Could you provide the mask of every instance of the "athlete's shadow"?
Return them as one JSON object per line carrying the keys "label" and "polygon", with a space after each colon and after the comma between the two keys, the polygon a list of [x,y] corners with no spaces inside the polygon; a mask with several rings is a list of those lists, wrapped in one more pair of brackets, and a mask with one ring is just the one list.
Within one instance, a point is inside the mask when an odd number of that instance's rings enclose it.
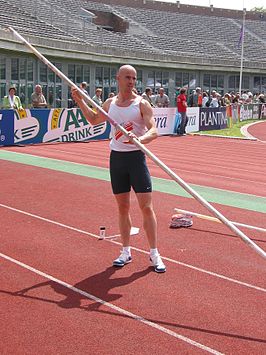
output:
{"label": "athlete's shadow", "polygon": [[[93,311],[94,310],[98,310],[100,306],[106,302],[112,302],[122,297],[122,294],[110,292],[112,289],[132,283],[140,278],[144,277],[152,271],[152,267],[149,267],[141,271],[129,275],[131,276],[111,278],[115,273],[121,270],[111,266],[102,272],[89,277],[75,284],[76,285],[61,284],[55,281],[46,281],[15,292],[11,292],[0,290],[0,293],[5,293],[14,296],[47,302],[56,304],[60,307],[65,308],[80,308]],[[66,297],[62,300],[58,301],[50,299],[29,294],[29,291],[43,287],[47,287],[47,286],[51,287],[55,292]],[[82,300],[86,300],[84,299],[95,301],[91,304],[87,305],[81,305]]]}

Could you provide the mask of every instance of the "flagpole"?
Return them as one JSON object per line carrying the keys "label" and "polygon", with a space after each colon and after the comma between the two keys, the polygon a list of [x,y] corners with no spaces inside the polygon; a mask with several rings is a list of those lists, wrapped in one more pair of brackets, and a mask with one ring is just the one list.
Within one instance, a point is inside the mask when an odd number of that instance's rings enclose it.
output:
{"label": "flagpole", "polygon": [[241,56],[240,73],[239,89],[239,93],[241,99],[242,84],[243,68],[244,47],[244,43],[245,29],[245,24],[246,10],[247,9],[243,8],[243,16],[242,31],[242,35],[241,52]]}

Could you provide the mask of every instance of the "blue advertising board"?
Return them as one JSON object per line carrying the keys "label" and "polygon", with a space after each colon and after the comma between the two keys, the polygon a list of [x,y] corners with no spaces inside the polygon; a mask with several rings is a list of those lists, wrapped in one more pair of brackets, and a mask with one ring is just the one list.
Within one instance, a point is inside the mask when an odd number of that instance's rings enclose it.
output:
{"label": "blue advertising board", "polygon": [[62,108],[49,110],[45,109],[36,109],[15,111],[11,110],[2,110],[0,118],[0,145],[27,144],[62,142],[83,141],[105,139],[109,139],[110,129],[110,125],[107,121],[96,125],[92,125],[87,121],[82,113],[80,109],[63,109]]}

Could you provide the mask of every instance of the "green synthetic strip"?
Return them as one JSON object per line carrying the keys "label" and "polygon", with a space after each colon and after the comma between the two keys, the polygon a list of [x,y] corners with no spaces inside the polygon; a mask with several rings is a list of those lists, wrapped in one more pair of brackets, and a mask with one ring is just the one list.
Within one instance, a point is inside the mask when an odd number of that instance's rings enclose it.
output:
{"label": "green synthetic strip", "polygon": [[[40,167],[77,175],[101,180],[110,181],[110,178],[108,169],[53,159],[6,151],[4,150],[0,151],[0,159],[6,160],[18,163]],[[266,213],[266,198],[247,194],[240,193],[219,189],[190,184],[190,186],[206,200],[210,202],[239,208],[259,212]],[[152,178],[153,182],[153,190],[183,197],[192,198],[182,187],[172,180],[157,178]]]}

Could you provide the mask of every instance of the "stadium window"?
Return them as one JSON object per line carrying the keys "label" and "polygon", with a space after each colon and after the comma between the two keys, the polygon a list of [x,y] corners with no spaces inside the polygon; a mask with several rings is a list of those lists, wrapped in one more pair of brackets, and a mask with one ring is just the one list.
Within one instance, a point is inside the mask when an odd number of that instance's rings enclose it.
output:
{"label": "stadium window", "polygon": [[44,63],[40,63],[40,72],[39,70],[40,82],[43,83],[47,83],[47,67]]}
{"label": "stadium window", "polygon": [[218,75],[217,78],[217,87],[220,88],[224,88],[224,76],[222,75]]}
{"label": "stadium window", "polygon": [[247,76],[243,76],[242,81],[242,89],[249,90],[250,86],[249,81],[249,77]]}
{"label": "stadium window", "polygon": [[155,84],[157,90],[159,88],[162,87],[162,72],[160,72],[156,71],[155,74]]}
{"label": "stadium window", "polygon": [[27,66],[27,62],[25,58],[21,58],[19,61],[19,79],[21,80],[25,80],[26,78]]}
{"label": "stadium window", "polygon": [[[109,87],[110,83],[110,68],[104,67],[103,72],[103,86],[105,87]],[[108,94],[107,92],[107,96],[108,98]]]}
{"label": "stadium window", "polygon": [[[54,63],[55,66],[61,71],[62,71],[62,64],[60,63]],[[61,83],[62,81],[60,77],[56,75],[56,83]]]}
{"label": "stadium window", "polygon": [[253,85],[254,89],[260,91],[261,83],[261,77],[257,76],[254,76],[253,83]]}
{"label": "stadium window", "polygon": [[143,88],[142,72],[142,70],[137,70],[137,74],[136,87],[139,92],[141,92]]}
{"label": "stadium window", "polygon": [[11,80],[19,80],[19,59],[17,58],[12,58],[11,61]]}
{"label": "stadium window", "polygon": [[95,86],[98,87],[102,87],[103,83],[103,67],[96,67],[95,74]]}
{"label": "stadium window", "polygon": [[163,72],[162,78],[162,82],[164,90],[168,90],[169,82],[169,72],[165,72],[167,71]]}
{"label": "stadium window", "polygon": [[147,78],[147,86],[152,88],[154,92],[155,86],[155,76],[154,71],[148,71]]}
{"label": "stadium window", "polygon": [[[33,83],[27,83],[27,98],[31,98],[31,96],[33,92]],[[44,89],[43,92],[44,94]]]}
{"label": "stadium window", "polygon": [[188,88],[189,86],[189,73],[183,73],[183,77],[182,79],[183,85],[181,86],[186,87]]}
{"label": "stadium window", "polygon": [[195,89],[196,87],[196,74],[194,73],[190,73],[189,78],[189,88],[191,89]]}
{"label": "stadium window", "polygon": [[0,80],[6,80],[6,59],[4,58],[0,58]]}
{"label": "stadium window", "polygon": [[2,99],[6,94],[6,83],[0,83],[0,93]]}
{"label": "stadium window", "polygon": [[116,90],[117,83],[116,82],[116,74],[117,70],[115,68],[111,68],[111,86],[112,90],[111,90],[112,92],[114,88]]}
{"label": "stadium window", "polygon": [[68,76],[71,81],[75,83],[75,65],[73,64],[68,64]]}
{"label": "stadium window", "polygon": [[50,69],[48,69],[48,83],[54,83],[55,81],[55,73]]}
{"label": "stadium window", "polygon": [[61,106],[62,100],[62,86],[60,85],[56,85],[56,108],[61,108],[62,104]]}
{"label": "stadium window", "polygon": [[212,73],[211,78],[211,89],[217,89],[217,75],[213,75]]}
{"label": "stadium window", "polygon": [[261,77],[262,81],[261,88],[261,92],[264,93],[266,92],[266,76],[263,76]]}
{"label": "stadium window", "polygon": [[205,89],[209,90],[210,88],[210,74],[204,74],[203,77],[203,85]]}
{"label": "stadium window", "polygon": [[83,80],[82,65],[76,65],[76,71],[75,69],[76,75],[76,83],[80,84]]}
{"label": "stadium window", "polygon": [[28,60],[27,63],[27,80],[29,81],[33,81],[33,62],[32,60]]}
{"label": "stadium window", "polygon": [[19,95],[21,102],[22,105],[25,105],[26,101],[26,85],[27,84],[23,83],[24,84],[20,83],[19,88]]}
{"label": "stadium window", "polygon": [[180,72],[176,72],[175,77],[175,84],[176,88],[182,87],[183,86],[182,79],[182,73]]}
{"label": "stadium window", "polygon": [[83,81],[87,82],[88,86],[90,82],[90,66],[86,65],[84,65],[83,70]]}
{"label": "stadium window", "polygon": [[228,86],[230,91],[234,91],[236,86],[235,83],[235,76],[231,75],[232,76],[229,76],[228,82]]}

